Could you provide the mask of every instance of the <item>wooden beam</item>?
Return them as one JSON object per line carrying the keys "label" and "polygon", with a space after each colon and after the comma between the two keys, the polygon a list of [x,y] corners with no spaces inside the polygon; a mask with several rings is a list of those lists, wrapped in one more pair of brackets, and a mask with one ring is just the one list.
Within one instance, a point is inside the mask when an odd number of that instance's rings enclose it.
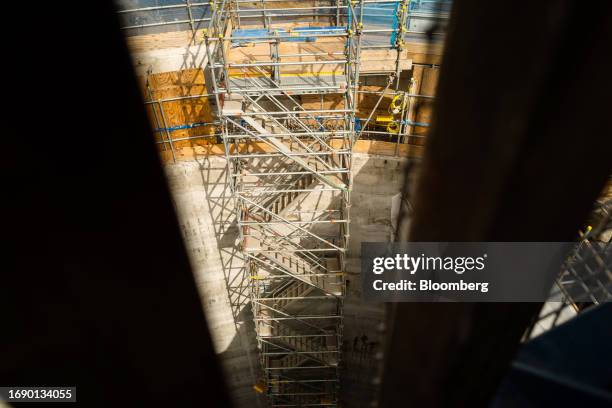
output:
{"label": "wooden beam", "polygon": [[[210,156],[225,156],[224,147],[222,144],[211,144],[209,145],[200,145],[189,147],[180,147],[175,149],[175,153],[177,161],[188,161]],[[365,140],[358,140],[354,145],[353,153],[357,153],[382,156],[395,156],[396,143],[392,142]],[[242,153],[272,153],[276,151],[264,143],[258,142],[246,144],[240,142],[238,151]],[[425,147],[421,146],[402,144],[400,147],[399,157],[413,158],[417,159],[422,157]],[[170,151],[163,151],[159,153],[164,163],[169,163],[173,161],[173,157]],[[334,140],[330,145],[335,148],[341,148],[343,140]],[[236,151],[232,146],[232,152]]]}

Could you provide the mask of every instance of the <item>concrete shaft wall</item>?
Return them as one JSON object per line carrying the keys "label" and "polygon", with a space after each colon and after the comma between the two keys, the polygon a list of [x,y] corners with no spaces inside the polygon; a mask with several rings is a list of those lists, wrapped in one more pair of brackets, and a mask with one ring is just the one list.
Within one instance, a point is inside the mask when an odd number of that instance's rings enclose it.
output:
{"label": "concrete shaft wall", "polygon": [[[226,160],[219,155],[205,158],[165,165],[165,169],[179,218],[180,224],[190,256],[216,350],[224,367],[229,388],[238,407],[265,406],[265,401],[252,390],[258,378],[259,362],[248,296],[248,278],[245,274],[242,256],[237,245],[238,239],[233,202],[227,181]],[[384,317],[383,305],[361,303],[360,259],[360,241],[387,241],[393,238],[392,204],[402,189],[407,159],[354,154],[354,188],[352,193],[350,250],[347,271],[348,288],[345,303],[345,317],[341,396],[346,407],[368,406],[374,389],[370,380],[377,363],[375,357],[382,343],[378,328]],[[329,205],[329,200],[321,199],[321,193],[311,193],[312,197],[302,201],[303,208],[324,209]]]}
{"label": "concrete shaft wall", "polygon": [[258,364],[254,329],[248,305],[248,291],[242,257],[236,245],[237,235],[231,194],[226,179],[227,172],[225,160],[215,156],[197,161],[182,162],[165,166],[167,177],[179,218],[180,224],[203,303],[215,349],[220,358],[231,393],[237,407],[255,407],[257,401],[252,387],[256,377],[255,368]]}

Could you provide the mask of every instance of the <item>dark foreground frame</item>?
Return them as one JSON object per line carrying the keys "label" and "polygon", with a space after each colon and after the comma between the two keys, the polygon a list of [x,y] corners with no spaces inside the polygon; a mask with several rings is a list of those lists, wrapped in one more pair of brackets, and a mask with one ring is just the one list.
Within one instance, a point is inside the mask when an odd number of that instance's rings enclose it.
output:
{"label": "dark foreground frame", "polygon": [[[612,171],[612,123],[609,119],[609,97],[611,93],[609,44],[612,37],[612,5],[602,3],[586,5],[574,0],[529,2],[516,9],[511,4],[477,0],[455,2],[442,68],[433,126],[428,140],[409,238],[414,241],[571,241],[586,219],[589,211]],[[541,305],[537,303],[513,304],[405,304],[390,305],[389,332],[380,397],[381,406],[426,406],[430,407],[485,406],[494,394],[528,324]],[[408,238],[406,231],[399,240]]]}

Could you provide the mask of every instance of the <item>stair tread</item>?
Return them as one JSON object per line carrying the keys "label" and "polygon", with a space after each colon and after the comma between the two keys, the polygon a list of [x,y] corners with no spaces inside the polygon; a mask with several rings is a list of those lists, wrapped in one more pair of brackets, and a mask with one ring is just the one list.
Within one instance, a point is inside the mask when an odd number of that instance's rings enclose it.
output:
{"label": "stair tread", "polygon": [[[290,149],[276,137],[270,137],[274,134],[264,128],[253,118],[249,116],[245,116],[241,118],[255,129],[259,133],[263,135],[270,136],[265,139],[275,146],[280,151],[286,154],[290,154],[292,153]],[[293,160],[305,169],[313,173],[313,175],[331,186],[336,188],[345,189],[346,185],[343,183],[337,183],[330,179],[329,177],[316,173],[316,169],[311,168],[305,160],[297,156],[291,156],[292,161]]]}

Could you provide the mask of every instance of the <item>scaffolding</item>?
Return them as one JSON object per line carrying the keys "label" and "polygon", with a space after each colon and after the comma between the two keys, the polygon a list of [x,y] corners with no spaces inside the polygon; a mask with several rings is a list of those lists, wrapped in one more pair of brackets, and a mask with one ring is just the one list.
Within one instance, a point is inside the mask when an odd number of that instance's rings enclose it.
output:
{"label": "scaffolding", "polygon": [[[338,406],[339,368],[342,349],[343,310],[345,258],[349,237],[352,148],[355,131],[356,86],[359,76],[359,57],[361,26],[359,18],[353,18],[346,26],[329,29],[314,29],[302,34],[310,38],[332,37],[345,39],[344,53],[297,63],[283,61],[279,51],[279,42],[295,39],[295,33],[263,30],[247,33],[231,30],[239,22],[241,1],[215,1],[210,24],[205,34],[209,73],[223,131],[223,138],[240,234],[240,240],[250,278],[250,295],[262,370],[262,384],[255,389],[266,393],[271,407],[308,406]],[[229,47],[239,41],[262,42],[270,44],[270,61],[231,64],[227,59]],[[306,110],[296,98],[304,94],[340,94],[344,103],[337,109]],[[281,74],[286,67],[305,64],[335,66],[334,72],[317,75],[294,75],[289,82]],[[269,27],[269,13],[262,14],[265,29]],[[348,7],[354,13],[354,3]]]}
{"label": "scaffolding", "polygon": [[[207,58],[207,83],[217,109],[240,237],[240,242],[250,280],[249,287],[262,373],[255,390],[266,394],[271,407],[339,406],[339,373],[342,354],[346,256],[349,238],[353,152],[354,143],[365,131],[356,115],[359,103],[361,59],[363,50],[382,48],[395,52],[392,68],[386,67],[387,86],[380,93],[372,114],[384,96],[391,92],[398,108],[398,146],[411,125],[408,106],[421,95],[399,90],[399,76],[406,65],[404,49],[410,4],[408,0],[389,1],[367,0],[318,2],[313,6],[294,3],[292,7],[275,8],[273,1],[249,2],[238,0],[211,1],[210,22],[203,35]],[[337,41],[342,48],[314,52],[301,49],[296,54],[288,53],[284,43]],[[263,46],[267,49],[265,57],[237,61],[230,56],[233,47]],[[329,25],[301,26],[287,28],[274,19],[301,18],[315,10],[315,19],[326,19]],[[332,96],[341,102],[331,108],[305,109],[300,99],[305,96]],[[383,26],[363,27],[365,18]],[[382,22],[380,13],[389,11],[391,18]],[[368,34],[376,36],[366,43],[363,38]]]}
{"label": "scaffolding", "polygon": [[[286,1],[274,0],[256,1],[236,0],[201,2],[186,0],[135,0],[130,2],[118,0],[123,30],[130,36],[182,31],[191,32],[190,43],[200,47],[207,36],[207,47],[214,43],[223,43],[227,46],[242,43],[266,42],[278,50],[278,45],[285,41],[309,41],[332,37],[345,39],[359,31],[360,49],[350,51],[358,55],[361,50],[394,50],[396,54],[393,85],[384,88],[384,78],[379,89],[366,89],[358,80],[353,82],[355,89],[353,101],[379,97],[379,114],[386,109],[390,99],[397,101],[402,108],[398,114],[374,115],[364,126],[367,107],[356,113],[356,125],[360,139],[396,142],[395,155],[399,156],[402,144],[423,146],[429,125],[428,120],[417,120],[424,106],[430,112],[434,91],[419,92],[419,88],[426,83],[417,78],[400,81],[401,66],[408,44],[426,43],[442,39],[450,9],[451,1],[407,0],[382,1],[378,0],[313,0],[293,3],[289,8]],[[191,135],[186,138],[178,138],[173,134],[189,127],[218,126],[220,122],[186,123],[179,127],[166,124],[162,112],[166,103],[176,100],[203,97],[213,99],[218,98],[212,91],[207,93],[168,99],[151,99],[147,103],[159,111],[153,119],[161,148],[169,151],[176,161],[174,141],[208,139],[211,134]],[[252,74],[255,69],[272,70],[286,84],[292,80],[282,74],[282,68],[291,65],[288,61],[275,66],[270,64],[292,56],[270,52],[271,61],[239,65],[234,63],[236,69],[240,68]],[[328,77],[320,76],[309,84],[316,88],[311,94],[342,94],[344,75]],[[217,29],[217,21],[223,13],[231,14],[233,32],[231,41],[209,35],[209,28]],[[285,24],[298,22],[308,25],[314,22],[331,25],[324,28],[300,32],[282,29]],[[313,61],[329,54],[324,52],[310,54],[302,52],[299,56],[310,56],[314,60],[308,62],[313,70],[328,67],[335,60]],[[235,77],[228,82],[227,91],[231,92],[242,84],[248,87],[252,81]],[[420,69],[439,69],[437,63],[419,63],[412,64]],[[348,61],[342,61],[340,57],[345,51],[333,52],[336,63],[350,65]],[[277,92],[274,85],[259,79],[269,92]],[[239,36],[260,27],[259,37],[250,33]],[[283,86],[286,91],[293,92],[290,86]],[[310,93],[303,89],[297,89],[298,93]],[[294,60],[295,65],[303,63]],[[222,13],[217,11],[222,6]],[[390,73],[379,73],[385,76]]]}
{"label": "scaffolding", "polygon": [[[171,151],[175,161],[175,142],[210,137],[210,134],[176,137],[175,132],[215,125],[214,136],[222,139],[239,233],[239,240],[249,278],[249,290],[261,366],[261,381],[254,385],[255,390],[266,394],[271,407],[339,406],[339,371],[341,367],[346,256],[350,234],[353,149],[358,138],[392,137],[397,139],[396,156],[401,143],[408,143],[424,136],[411,133],[415,126],[428,127],[427,123],[416,123],[413,110],[417,100],[431,100],[434,96],[417,94],[414,80],[406,90],[400,87],[401,71],[412,68],[412,61],[406,59],[406,39],[425,34],[422,23],[448,18],[447,10],[431,10],[429,1],[323,0],[290,3],[278,0],[215,0],[205,3],[177,0],[154,6],[139,0],[141,7],[120,9],[128,35],[180,30],[191,31],[193,44],[204,48],[206,55],[206,93],[166,98],[154,98],[149,87],[149,98],[158,144]],[[178,125],[168,122],[166,106],[178,100],[198,100],[204,96],[216,112],[216,119]],[[375,91],[363,88],[361,56],[366,50],[383,53],[388,62],[382,70],[367,71],[367,75],[381,76],[386,85]],[[378,120],[374,113],[384,99],[390,97],[396,109],[390,120],[396,127],[380,130],[371,126]],[[244,61],[231,58],[233,47],[263,46],[268,51],[265,56]],[[367,119],[358,117],[359,100],[369,95],[377,101],[371,111],[365,109]],[[321,47],[287,52],[286,44],[295,43],[317,43]],[[304,108],[304,97],[321,98],[321,109]],[[324,96],[340,101],[332,107],[323,106]]]}

